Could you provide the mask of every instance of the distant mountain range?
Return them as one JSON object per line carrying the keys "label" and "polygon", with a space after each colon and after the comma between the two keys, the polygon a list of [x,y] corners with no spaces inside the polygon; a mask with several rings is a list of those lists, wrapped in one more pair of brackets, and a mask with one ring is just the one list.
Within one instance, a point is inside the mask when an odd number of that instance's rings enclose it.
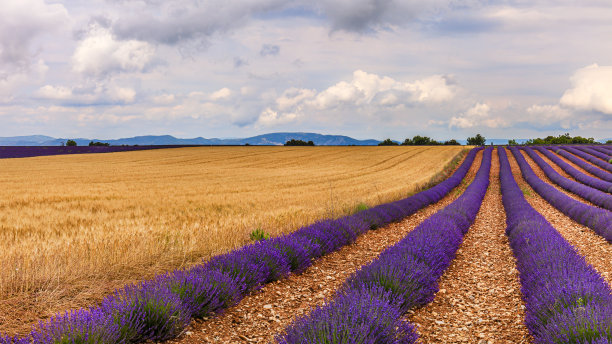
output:
{"label": "distant mountain range", "polygon": [[151,136],[139,136],[127,138],[115,139],[63,138],[57,138],[41,135],[6,137],[0,137],[0,146],[58,146],[70,139],[76,141],[78,146],[88,145],[91,141],[107,143],[111,145],[243,145],[247,144],[254,145],[282,145],[291,139],[307,141],[312,141],[317,145],[376,145],[381,141],[372,139],[368,140],[359,140],[347,136],[337,135],[326,135],[314,133],[295,133],[283,132],[281,133],[272,133],[245,138],[227,139],[222,139],[214,138],[208,139],[201,137],[186,139],[177,138],[171,135]]}
{"label": "distant mountain range", "polygon": [[[108,143],[111,145],[243,145],[247,144],[254,145],[282,145],[291,139],[307,141],[312,141],[318,146],[335,145],[339,146],[354,145],[362,146],[375,145],[382,141],[373,139],[364,140],[360,140],[341,135],[326,135],[315,133],[291,132],[282,132],[265,134],[246,138],[223,139],[215,138],[208,139],[201,137],[185,139],[179,138],[169,135],[153,136],[153,135],[116,139],[63,138],[57,138],[41,135],[5,137],[0,137],[0,146],[59,146],[64,143],[69,139],[75,140],[79,146],[88,145],[91,141]],[[507,144],[508,139],[487,139],[486,144],[500,145]],[[467,144],[467,140],[456,140],[463,145]],[[517,139],[517,143],[524,143],[527,139]],[[605,142],[605,139],[599,142]]]}

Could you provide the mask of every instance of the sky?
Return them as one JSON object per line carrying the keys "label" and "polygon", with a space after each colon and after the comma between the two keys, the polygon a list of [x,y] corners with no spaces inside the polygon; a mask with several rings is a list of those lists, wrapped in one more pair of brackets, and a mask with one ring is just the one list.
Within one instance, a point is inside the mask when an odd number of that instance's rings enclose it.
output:
{"label": "sky", "polygon": [[291,131],[349,135],[356,138],[397,139],[423,134],[437,139],[464,139],[477,133],[489,138],[530,138],[567,133],[600,139],[612,137],[612,2],[606,0],[288,0],[3,0],[0,4],[0,136],[43,134],[56,137],[116,138],[143,135],[172,135],[183,138],[200,137],[213,138],[247,137],[270,132]]}

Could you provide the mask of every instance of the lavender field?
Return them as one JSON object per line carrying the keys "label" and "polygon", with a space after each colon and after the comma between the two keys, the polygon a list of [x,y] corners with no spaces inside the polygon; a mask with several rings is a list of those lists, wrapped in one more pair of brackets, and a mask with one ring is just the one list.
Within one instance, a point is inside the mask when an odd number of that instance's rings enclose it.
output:
{"label": "lavender field", "polygon": [[[266,298],[267,287],[308,274],[324,257],[351,250],[355,242],[394,223],[401,223],[444,199],[446,205],[422,220],[401,239],[384,250],[372,261],[355,269],[345,281],[340,281],[322,303],[306,302],[299,313],[272,317],[278,325],[268,333],[232,334],[231,325],[223,331],[227,341],[233,335],[258,341],[270,340],[281,343],[416,343],[428,337],[430,329],[410,314],[423,310],[440,294],[464,293],[460,287],[455,290],[440,289],[439,284],[447,271],[455,269],[455,258],[472,237],[468,235],[473,228],[490,185],[499,185],[507,228],[487,228],[505,238],[514,257],[517,272],[514,278],[521,286],[517,302],[522,305],[524,319],[519,328],[503,328],[508,334],[488,332],[487,322],[459,328],[483,342],[504,342],[513,337],[535,343],[612,343],[612,309],[611,272],[612,214],[607,206],[610,193],[605,181],[589,171],[594,165],[582,153],[598,159],[595,149],[567,147],[546,147],[473,148],[449,178],[423,191],[401,200],[365,209],[344,217],[318,221],[285,235],[264,239],[210,259],[190,268],[173,271],[118,289],[96,306],[59,313],[36,325],[28,336],[1,335],[0,343],[132,343],[173,340],[187,343],[212,341],[204,330],[196,331],[210,321],[221,321],[250,299]],[[593,252],[585,252],[567,230],[591,237]],[[552,211],[559,212],[570,229],[558,230],[548,219]],[[453,319],[436,312],[431,314],[442,326]],[[449,330],[447,342],[463,341]],[[533,208],[537,202],[548,202],[547,208]],[[265,304],[263,310],[278,307],[277,303]]]}

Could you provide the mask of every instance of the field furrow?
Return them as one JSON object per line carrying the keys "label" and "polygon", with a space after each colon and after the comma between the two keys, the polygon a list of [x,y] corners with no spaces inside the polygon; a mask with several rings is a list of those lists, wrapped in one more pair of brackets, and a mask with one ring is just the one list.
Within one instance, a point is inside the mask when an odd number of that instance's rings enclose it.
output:
{"label": "field furrow", "polygon": [[414,311],[407,319],[418,326],[417,331],[423,343],[529,343],[531,339],[524,324],[524,308],[521,296],[516,262],[505,235],[506,219],[501,200],[499,177],[499,166],[497,153],[493,153],[490,177],[490,185],[475,221],[465,236],[456,257],[440,280],[439,285],[440,290],[432,303]]}

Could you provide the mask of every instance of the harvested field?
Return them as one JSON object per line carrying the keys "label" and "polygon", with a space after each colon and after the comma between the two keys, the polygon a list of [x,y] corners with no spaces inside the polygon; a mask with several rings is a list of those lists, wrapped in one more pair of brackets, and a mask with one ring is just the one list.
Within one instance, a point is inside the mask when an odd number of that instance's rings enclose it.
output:
{"label": "harvested field", "polygon": [[375,205],[404,197],[432,178],[464,148],[455,147],[199,147],[96,155],[79,155],[0,160],[0,205],[2,209],[0,237],[0,314],[11,314],[0,318],[0,332],[25,333],[32,323],[63,310],[93,304],[115,288],[167,270],[184,266],[246,243],[252,230],[260,228],[273,235],[289,232],[319,218],[340,216],[353,212],[360,203]]}

